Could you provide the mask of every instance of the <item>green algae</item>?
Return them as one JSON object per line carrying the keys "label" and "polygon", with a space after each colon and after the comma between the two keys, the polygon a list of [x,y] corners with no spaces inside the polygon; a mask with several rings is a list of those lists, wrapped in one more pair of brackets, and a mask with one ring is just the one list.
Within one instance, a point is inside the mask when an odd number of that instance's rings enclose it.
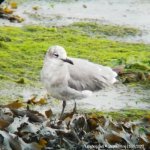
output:
{"label": "green algae", "polygon": [[[128,43],[116,42],[101,38],[97,39],[93,37],[90,37],[87,33],[83,33],[83,28],[87,29],[87,25],[89,31],[98,28],[98,25],[94,23],[77,23],[67,27],[49,28],[38,26],[29,26],[21,28],[5,27],[0,27],[0,34],[1,32],[0,39],[0,68],[1,80],[3,75],[8,78],[17,79],[23,77],[33,81],[40,81],[39,74],[42,67],[44,56],[48,48],[53,45],[60,45],[64,47],[70,57],[78,57],[88,59],[93,62],[105,65],[112,67],[119,65],[126,65],[125,69],[127,70],[131,69],[139,71],[145,71],[145,72],[150,70],[150,63],[149,59],[150,53],[150,46],[142,43],[137,44],[133,43]],[[80,26],[80,28],[75,28],[75,26]],[[140,30],[135,29],[136,33]],[[124,32],[127,31],[123,28]]]}
{"label": "green algae", "polygon": [[91,36],[94,36],[96,38],[105,38],[109,36],[115,36],[120,37],[131,36],[142,35],[142,31],[139,29],[131,27],[125,27],[110,25],[100,25],[96,23],[86,22],[76,22],[78,23],[74,23],[68,26],[67,25],[67,29],[68,27],[70,28],[82,30],[83,32]]}
{"label": "green algae", "polygon": [[99,112],[95,110],[92,110],[88,111],[89,114],[94,113],[100,115],[106,115],[111,117],[115,120],[121,120],[128,119],[134,121],[139,119],[143,119],[141,118],[148,116],[146,115],[150,115],[150,111],[149,110],[133,109],[127,109],[125,110],[113,111],[109,112],[105,112],[101,111]]}
{"label": "green algae", "polygon": [[26,83],[24,78],[23,77],[15,81],[16,83],[25,84]]}
{"label": "green algae", "polygon": [[29,85],[41,87],[41,85],[39,83],[35,82],[32,81],[26,78],[22,77],[16,80],[11,80],[13,81],[20,84],[29,84]]}

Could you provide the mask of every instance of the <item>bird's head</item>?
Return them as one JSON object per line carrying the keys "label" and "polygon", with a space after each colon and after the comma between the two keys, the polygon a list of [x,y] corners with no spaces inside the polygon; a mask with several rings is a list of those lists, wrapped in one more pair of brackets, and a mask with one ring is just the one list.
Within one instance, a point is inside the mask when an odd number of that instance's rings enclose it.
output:
{"label": "bird's head", "polygon": [[69,63],[73,65],[73,62],[69,59],[67,58],[67,54],[64,48],[60,46],[56,45],[51,47],[50,47],[47,52],[45,57],[45,61],[56,60],[56,61],[59,60],[60,61],[61,59],[61,61]]}

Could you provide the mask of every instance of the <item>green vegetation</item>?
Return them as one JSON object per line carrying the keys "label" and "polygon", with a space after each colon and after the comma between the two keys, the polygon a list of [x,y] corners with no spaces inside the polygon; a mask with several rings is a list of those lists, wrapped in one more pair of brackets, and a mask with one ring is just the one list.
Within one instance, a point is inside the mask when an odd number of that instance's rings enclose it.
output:
{"label": "green vegetation", "polygon": [[133,121],[134,120],[143,119],[141,118],[148,116],[146,115],[150,115],[150,111],[148,110],[132,109],[127,109],[125,110],[119,110],[118,112],[116,111],[108,112],[104,112],[102,111],[98,112],[94,110],[92,110],[88,112],[89,114],[94,113],[100,115],[106,115],[111,117],[115,120],[121,120],[128,119]]}
{"label": "green vegetation", "polygon": [[142,31],[136,28],[130,27],[113,26],[111,25],[100,25],[96,23],[86,22],[76,22],[78,23],[74,23],[66,27],[68,28],[68,27],[72,29],[77,29],[81,30],[85,33],[91,36],[94,36],[96,38],[103,38],[101,37],[105,38],[109,36],[112,36],[123,37],[131,35],[132,36],[141,35],[142,33]]}
{"label": "green vegetation", "polygon": [[[91,37],[79,29],[73,29],[75,24],[71,27],[51,28],[47,28],[39,26],[30,26],[22,28],[4,27],[0,27],[0,72],[0,79],[8,79],[10,78],[15,80],[22,77],[35,81],[39,81],[39,75],[43,62],[44,56],[48,48],[53,45],[60,45],[64,47],[70,57],[77,57],[89,59],[91,61],[105,65],[111,66],[112,67],[123,64],[126,65],[126,69],[134,69],[134,71],[139,71],[146,72],[150,70],[150,59],[149,61],[150,53],[150,46],[145,44],[124,43],[111,41],[107,39],[102,38],[98,39]],[[87,22],[87,26],[95,28],[96,24],[88,23]],[[86,24],[77,23],[82,27]]]}

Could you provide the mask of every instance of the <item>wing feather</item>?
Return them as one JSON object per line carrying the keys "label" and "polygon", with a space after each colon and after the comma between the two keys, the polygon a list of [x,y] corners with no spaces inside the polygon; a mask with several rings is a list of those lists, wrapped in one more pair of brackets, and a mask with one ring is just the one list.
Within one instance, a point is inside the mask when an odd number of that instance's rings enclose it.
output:
{"label": "wing feather", "polygon": [[111,81],[113,80],[114,82],[116,75],[116,74],[111,68],[96,64],[95,64],[83,59],[72,58],[68,58],[71,59],[73,61],[74,65],[66,64],[68,65],[69,73],[68,85],[69,87],[79,91],[88,90],[93,91],[97,91],[107,86],[111,85]]}

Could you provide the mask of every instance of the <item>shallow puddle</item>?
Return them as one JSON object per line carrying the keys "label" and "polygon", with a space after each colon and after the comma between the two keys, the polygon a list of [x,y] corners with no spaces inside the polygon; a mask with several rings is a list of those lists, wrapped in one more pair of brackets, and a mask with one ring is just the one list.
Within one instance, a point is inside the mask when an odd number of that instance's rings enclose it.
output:
{"label": "shallow puddle", "polygon": [[[122,109],[131,109],[135,108],[136,109],[140,109],[149,110],[150,108],[150,89],[148,90],[143,90],[142,88],[138,87],[130,87],[126,85],[120,83],[110,87],[109,87],[93,94],[92,96],[81,100],[76,100],[77,105],[77,109],[81,111],[88,110],[109,111],[114,111]],[[4,84],[3,82],[3,88],[0,88],[0,92],[1,98],[7,96],[7,97],[3,103],[4,104],[5,102],[5,104],[13,100],[15,100],[22,99],[24,102],[36,96],[36,101],[37,101],[41,98],[43,98],[46,94],[46,90],[41,86],[31,86],[27,84],[26,85],[22,85],[15,83],[9,82],[9,81]],[[40,109],[43,112],[51,108],[53,112],[58,113],[60,113],[62,106],[62,101],[59,101],[51,97],[47,99],[46,104],[42,105],[35,105],[34,108],[36,110]],[[67,101],[66,111],[69,111],[73,109],[74,105],[74,101],[72,99],[71,101]],[[10,84],[12,88],[10,90]]]}

